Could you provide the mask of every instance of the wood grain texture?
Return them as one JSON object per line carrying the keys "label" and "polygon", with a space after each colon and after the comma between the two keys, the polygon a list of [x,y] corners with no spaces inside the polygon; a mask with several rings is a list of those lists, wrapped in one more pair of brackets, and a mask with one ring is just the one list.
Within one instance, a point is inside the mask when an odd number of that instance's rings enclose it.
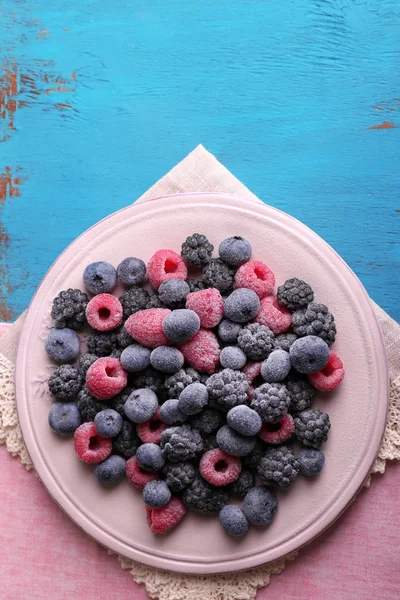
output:
{"label": "wood grain texture", "polygon": [[62,0],[3,0],[0,10],[0,317],[10,321],[26,307],[43,274],[65,246],[95,221],[131,202],[200,142],[213,153],[262,200],[296,216],[327,240],[353,268],[371,295],[392,316],[399,320],[400,214],[400,4],[395,0],[283,0],[279,2],[230,0],[126,2],[107,3],[95,0],[73,3]]}

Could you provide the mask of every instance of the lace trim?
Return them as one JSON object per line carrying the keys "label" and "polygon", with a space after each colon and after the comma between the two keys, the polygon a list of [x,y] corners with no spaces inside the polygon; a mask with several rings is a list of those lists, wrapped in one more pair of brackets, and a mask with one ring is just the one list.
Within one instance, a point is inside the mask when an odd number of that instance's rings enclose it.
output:
{"label": "lace trim", "polygon": [[[284,569],[288,560],[293,560],[299,553],[295,552],[279,560],[252,570],[222,575],[205,576],[183,575],[152,568],[130,560],[122,556],[118,556],[122,569],[129,569],[135,582],[144,584],[150,597],[165,600],[254,600],[258,589],[269,585],[271,575],[278,574]],[[15,400],[14,381],[14,365],[0,354],[0,443],[5,443],[9,452],[14,456],[19,456],[22,462],[28,470],[34,468],[24,444],[18,422]],[[370,473],[384,473],[387,460],[400,460],[400,376],[391,382],[388,419],[383,441],[377,458]],[[364,484],[369,487],[371,477]]]}

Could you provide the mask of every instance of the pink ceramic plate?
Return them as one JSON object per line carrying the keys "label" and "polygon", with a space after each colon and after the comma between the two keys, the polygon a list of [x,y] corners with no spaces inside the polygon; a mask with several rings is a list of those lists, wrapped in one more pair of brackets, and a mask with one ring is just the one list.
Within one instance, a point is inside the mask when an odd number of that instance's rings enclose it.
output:
{"label": "pink ceramic plate", "polygon": [[[367,294],[353,273],[333,250],[313,232],[295,219],[268,206],[221,194],[189,194],[160,198],[131,206],[112,215],[91,228],[68,247],[47,273],[30,306],[19,346],[16,375],[18,411],[24,439],[38,475],[54,499],[81,528],[103,545],[127,557],[160,568],[189,573],[218,573],[254,567],[279,558],[307,543],[330,525],[342,512],[361,487],[377,453],[386,422],[388,390],[388,377],[384,346]],[[243,540],[235,540],[224,534],[217,519],[190,513],[176,530],[164,537],[156,537],[149,531],[140,494],[126,481],[112,491],[100,489],[93,475],[93,468],[82,463],[75,456],[71,440],[59,440],[47,426],[47,416],[51,401],[45,383],[53,367],[44,349],[44,340],[51,326],[50,311],[53,297],[61,290],[70,287],[82,287],[82,273],[86,264],[99,260],[106,260],[116,265],[127,255],[135,255],[147,260],[159,248],[168,247],[179,251],[182,240],[195,231],[205,232],[217,248],[221,239],[238,233],[251,241],[254,256],[265,260],[275,273],[278,283],[296,275],[309,282],[315,290],[317,301],[328,304],[336,318],[338,333],[335,349],[343,360],[347,372],[343,383],[333,394],[318,393],[315,406],[330,413],[332,426],[329,439],[325,446],[326,465],[320,476],[312,481],[299,477],[290,490],[278,492],[279,509],[277,517],[268,528],[252,528]]]}

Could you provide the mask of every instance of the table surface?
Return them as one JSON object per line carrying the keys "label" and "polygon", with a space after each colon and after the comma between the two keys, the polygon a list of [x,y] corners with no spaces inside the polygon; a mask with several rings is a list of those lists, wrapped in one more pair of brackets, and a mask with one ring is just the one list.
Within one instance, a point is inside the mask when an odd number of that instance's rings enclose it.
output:
{"label": "table surface", "polygon": [[283,0],[279,2],[225,0],[128,2],[25,0],[4,0],[0,9],[0,214],[0,320],[12,321],[27,306],[38,283],[54,259],[74,238],[99,219],[133,201],[200,142],[213,153],[262,200],[296,216],[325,238],[358,274],[372,298],[395,318],[399,319],[398,286],[400,259],[399,239],[400,137],[400,27],[400,4],[395,0]]}

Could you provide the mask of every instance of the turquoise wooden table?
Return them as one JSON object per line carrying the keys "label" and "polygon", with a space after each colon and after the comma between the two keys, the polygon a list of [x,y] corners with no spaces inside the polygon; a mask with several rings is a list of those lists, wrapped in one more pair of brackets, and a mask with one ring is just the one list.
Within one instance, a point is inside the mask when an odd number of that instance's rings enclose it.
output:
{"label": "turquoise wooden table", "polygon": [[200,142],[263,200],[297,217],[325,238],[357,273],[373,299],[398,320],[400,316],[399,293],[400,150],[400,3],[396,0],[257,0],[249,3],[242,0],[128,1],[2,0],[0,16],[0,320],[13,320],[28,304],[36,287],[53,260],[74,238],[99,219],[133,201]]}

